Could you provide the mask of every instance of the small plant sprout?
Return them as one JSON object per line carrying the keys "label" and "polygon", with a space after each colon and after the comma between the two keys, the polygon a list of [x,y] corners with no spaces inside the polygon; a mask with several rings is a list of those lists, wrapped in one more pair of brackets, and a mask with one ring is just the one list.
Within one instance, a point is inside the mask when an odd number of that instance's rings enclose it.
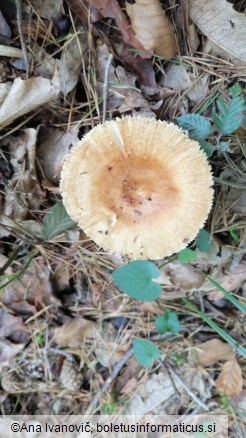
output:
{"label": "small plant sprout", "polygon": [[209,157],[216,151],[223,153],[230,151],[230,143],[227,141],[220,141],[221,137],[233,134],[240,126],[243,120],[243,113],[245,106],[245,100],[242,93],[242,90],[238,82],[236,83],[229,89],[231,97],[225,101],[221,96],[216,101],[212,114],[212,118],[214,123],[214,128],[210,121],[204,116],[197,114],[188,114],[178,117],[177,121],[180,127],[189,132],[190,137],[198,141],[202,149],[203,149]]}
{"label": "small plant sprout", "polygon": [[69,214],[91,239],[107,251],[116,252],[134,259],[147,259],[154,260],[169,256],[181,250],[194,239],[206,220],[211,209],[213,197],[213,181],[210,167],[205,154],[201,150],[198,142],[190,139],[182,130],[173,124],[148,118],[126,116],[120,119],[108,121],[92,129],[72,150],[65,160],[61,178],[61,190],[64,204]]}

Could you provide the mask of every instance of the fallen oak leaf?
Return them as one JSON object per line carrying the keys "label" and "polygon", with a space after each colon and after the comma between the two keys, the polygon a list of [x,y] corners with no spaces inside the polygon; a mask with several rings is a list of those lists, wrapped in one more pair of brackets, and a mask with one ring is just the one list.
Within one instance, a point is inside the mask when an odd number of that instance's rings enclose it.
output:
{"label": "fallen oak leaf", "polygon": [[225,363],[222,367],[221,373],[215,382],[216,388],[224,395],[229,397],[234,396],[238,396],[242,391],[243,387],[242,370],[240,366],[236,360],[230,360]]}

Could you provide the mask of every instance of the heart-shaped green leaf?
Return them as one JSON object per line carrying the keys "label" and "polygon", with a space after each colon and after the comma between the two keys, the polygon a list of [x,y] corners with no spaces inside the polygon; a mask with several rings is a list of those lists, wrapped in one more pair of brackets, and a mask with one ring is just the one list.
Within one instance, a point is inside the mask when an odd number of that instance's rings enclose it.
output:
{"label": "heart-shaped green leaf", "polygon": [[160,357],[160,350],[151,342],[147,340],[137,338],[133,340],[133,351],[137,361],[139,364],[145,367],[151,367],[153,364],[154,359],[159,359]]}
{"label": "heart-shaped green leaf", "polygon": [[112,275],[114,281],[123,292],[136,299],[144,301],[152,301],[158,298],[162,290],[160,284],[154,282],[153,279],[159,277],[160,273],[159,269],[152,263],[148,261],[133,261],[115,270]]}

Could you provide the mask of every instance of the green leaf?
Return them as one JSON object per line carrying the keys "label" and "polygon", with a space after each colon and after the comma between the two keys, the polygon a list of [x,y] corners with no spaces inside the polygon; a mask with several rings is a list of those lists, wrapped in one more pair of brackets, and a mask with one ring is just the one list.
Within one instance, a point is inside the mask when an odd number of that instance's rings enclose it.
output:
{"label": "green leaf", "polygon": [[211,157],[215,149],[214,145],[210,143],[205,140],[201,139],[200,141],[199,139],[199,143],[201,147],[201,148],[206,154],[209,157]]}
{"label": "green leaf", "polygon": [[234,339],[229,335],[214,322],[209,318],[202,312],[192,303],[188,300],[184,298],[183,297],[183,302],[193,311],[197,314],[211,327],[229,344],[240,354],[244,357],[246,358],[246,350],[243,346],[239,345],[235,339]]}
{"label": "green leaf", "polygon": [[237,130],[240,126],[242,122],[243,118],[243,114],[245,103],[243,96],[241,94],[241,87],[237,82],[230,90],[232,97],[228,102],[224,102],[222,98],[219,98],[216,102],[220,113],[219,114],[214,111],[212,112],[212,116],[213,120],[217,127],[222,133],[227,134],[231,134]]}
{"label": "green leaf", "polygon": [[196,114],[187,114],[177,118],[177,123],[178,121],[179,126],[185,130],[188,130],[189,132],[190,137],[194,139],[199,140],[207,138],[212,132],[212,129],[210,121],[203,116]]}
{"label": "green leaf", "polygon": [[136,359],[139,364],[145,367],[151,367],[153,364],[154,359],[159,359],[160,357],[160,350],[151,342],[147,340],[136,338],[133,341],[133,351]]}
{"label": "green leaf", "polygon": [[202,252],[207,252],[211,247],[211,237],[209,233],[204,229],[201,229],[199,232],[195,242],[198,249]]}
{"label": "green leaf", "polygon": [[59,202],[53,206],[50,210],[50,212],[46,214],[43,220],[42,232],[45,239],[49,239],[61,233],[70,228],[76,224],[70,217],[67,212],[62,202]]}
{"label": "green leaf", "polygon": [[179,253],[177,257],[180,263],[185,264],[185,263],[189,263],[195,260],[197,256],[195,252],[192,250],[188,248],[185,248]]}
{"label": "green leaf", "polygon": [[156,319],[155,323],[157,332],[161,334],[165,334],[167,332],[171,332],[175,334],[177,334],[180,330],[180,323],[177,314],[174,312],[168,311],[161,315]]}
{"label": "green leaf", "polygon": [[154,282],[153,279],[159,277],[160,273],[159,269],[152,263],[148,261],[133,261],[115,270],[112,275],[114,281],[123,292],[136,299],[144,301],[152,301],[158,298],[162,290],[160,284]]}
{"label": "green leaf", "polygon": [[231,236],[236,243],[239,239],[239,238],[236,231],[234,226],[231,226],[229,230]]}

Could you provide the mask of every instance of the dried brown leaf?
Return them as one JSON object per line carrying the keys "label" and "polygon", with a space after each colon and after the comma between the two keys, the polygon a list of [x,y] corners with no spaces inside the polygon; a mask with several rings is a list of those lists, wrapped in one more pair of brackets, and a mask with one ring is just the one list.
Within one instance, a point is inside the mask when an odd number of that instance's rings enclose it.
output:
{"label": "dried brown leaf", "polygon": [[115,19],[119,29],[123,36],[125,43],[129,44],[135,48],[139,50],[144,50],[144,48],[140,42],[136,38],[133,31],[130,27],[127,19],[119,5],[117,0],[88,0],[89,5],[94,7],[99,10],[103,17],[109,17]]}
{"label": "dried brown leaf", "polygon": [[58,129],[45,127],[41,127],[39,131],[38,140],[37,154],[40,159],[44,174],[49,181],[56,185],[59,184],[61,168],[65,157],[69,152],[70,148],[78,142],[78,129],[76,128],[69,131],[65,131]]}
{"label": "dried brown leaf", "polygon": [[99,329],[96,323],[92,321],[81,318],[75,318],[56,329],[53,337],[53,341],[57,343],[61,347],[81,347],[86,341],[90,340],[94,340],[97,336]]}
{"label": "dried brown leaf", "polygon": [[195,345],[195,359],[198,359],[199,363],[205,366],[209,366],[214,364],[221,360],[233,360],[235,354],[232,347],[228,344],[216,338],[203,343]]}
{"label": "dried brown leaf", "polygon": [[60,90],[58,78],[54,77],[51,81],[47,79],[39,77],[23,80],[19,78],[15,79],[9,92],[0,108],[0,129],[1,129],[8,125],[17,118],[45,104],[58,96]]}
{"label": "dried brown leaf", "polygon": [[14,316],[8,313],[8,312],[4,310],[0,312],[0,337],[2,338],[6,338],[12,342],[16,343],[17,344],[25,344],[29,341],[30,337],[29,333],[25,327],[23,322],[21,318],[19,317]]}
{"label": "dried brown leaf", "polygon": [[152,0],[150,3],[149,0],[136,0],[134,4],[126,3],[126,9],[131,21],[132,26],[137,38],[146,50],[153,51],[161,56],[169,58],[173,57],[177,52],[177,44],[175,38],[173,29],[168,19],[164,13],[161,4],[159,0]]}
{"label": "dried brown leaf", "polygon": [[242,391],[243,387],[242,370],[238,363],[235,359],[227,362],[223,365],[219,376],[215,382],[215,386],[220,392],[229,397],[234,396],[238,396]]}
{"label": "dried brown leaf", "polygon": [[[7,306],[20,314],[29,315],[33,315],[38,311],[45,307],[50,306],[49,311],[54,314],[57,314],[60,301],[53,296],[50,280],[50,272],[42,257],[39,257],[30,265],[22,276],[14,281],[4,289],[4,292],[2,296],[2,302]],[[19,270],[23,268],[23,266],[18,264],[15,268]]]}

